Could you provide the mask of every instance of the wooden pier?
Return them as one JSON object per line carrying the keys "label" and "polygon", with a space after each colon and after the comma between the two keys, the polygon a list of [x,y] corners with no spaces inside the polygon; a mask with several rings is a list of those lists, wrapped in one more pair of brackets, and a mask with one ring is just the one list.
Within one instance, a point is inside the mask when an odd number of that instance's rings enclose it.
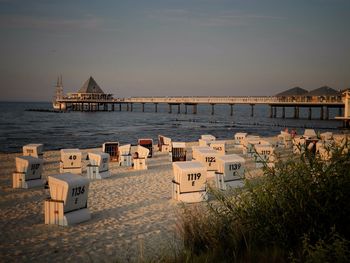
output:
{"label": "wooden pier", "polygon": [[[169,113],[181,114],[181,106],[184,107],[184,114],[189,113],[188,108],[192,107],[192,114],[197,114],[198,110],[198,105],[210,105],[211,107],[210,114],[215,115],[215,105],[229,105],[229,113],[232,117],[234,114],[234,105],[247,105],[251,107],[250,116],[254,117],[254,109],[255,105],[266,105],[270,107],[270,118],[286,118],[286,108],[294,108],[293,115],[288,118],[300,118],[300,109],[306,108],[308,111],[308,119],[313,119],[312,110],[316,108],[320,109],[320,114],[317,119],[325,120],[329,119],[329,109],[333,108],[337,108],[340,116],[342,115],[342,110],[344,107],[344,101],[329,101],[325,100],[319,101],[285,101],[277,97],[133,97],[131,98],[103,99],[87,99],[63,98],[56,101],[61,105],[65,105],[61,109],[68,109],[74,111],[113,111],[117,110],[122,111],[123,107],[127,111],[134,112],[134,104],[141,104],[141,109],[143,113],[145,110],[145,104],[154,104],[154,112],[158,112],[158,104],[167,104]],[[278,116],[277,112],[280,112],[280,116]],[[176,110],[173,111],[174,106]]]}
{"label": "wooden pier", "polygon": [[[334,108],[338,108],[338,117],[342,117],[342,111],[345,106],[345,101],[342,97],[342,93],[326,86],[314,90],[309,92],[303,89],[296,87],[273,96],[242,96],[244,97],[233,96],[217,97],[219,96],[205,97],[141,97],[119,98],[113,98],[112,94],[105,94],[93,78],[91,76],[76,93],[69,93],[63,97],[63,90],[62,77],[57,79],[56,91],[56,95],[53,102],[54,109],[60,111],[81,111],[85,112],[104,111],[115,111],[117,107],[121,112],[124,104],[127,111],[134,112],[134,104],[141,104],[141,109],[144,113],[146,104],[154,104],[154,112],[158,112],[158,104],[168,104],[168,113],[173,113],[173,106],[177,114],[181,114],[181,106],[184,107],[184,114],[188,114],[188,107],[192,108],[192,114],[197,114],[198,110],[198,105],[210,105],[210,114],[215,115],[215,105],[229,105],[229,115],[234,116],[234,105],[248,105],[250,108],[250,116],[254,117],[254,109],[255,105],[266,105],[270,107],[270,118],[287,118],[286,113],[286,108],[293,108],[293,116],[287,117],[297,119],[301,117],[300,110],[306,108],[308,113],[308,120],[314,118],[312,110],[318,108],[320,113],[316,118],[322,120],[329,120],[329,109]],[[280,116],[278,116],[277,112],[280,112]]]}

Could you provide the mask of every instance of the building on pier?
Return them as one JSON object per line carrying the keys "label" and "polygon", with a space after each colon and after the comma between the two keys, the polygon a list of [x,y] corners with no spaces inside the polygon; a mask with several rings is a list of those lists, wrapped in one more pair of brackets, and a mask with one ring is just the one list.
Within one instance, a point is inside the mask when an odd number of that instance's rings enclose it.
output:
{"label": "building on pier", "polygon": [[308,91],[299,87],[295,87],[291,89],[287,90],[276,95],[280,102],[326,102],[338,102],[342,101],[342,96],[341,92],[327,86],[323,86],[323,87],[318,88],[308,92]]}
{"label": "building on pier", "polygon": [[304,102],[306,99],[305,95],[309,92],[308,91],[299,87],[295,87],[282,92],[277,94],[276,97],[277,97],[281,100],[279,101],[290,102]]}
{"label": "building on pier", "polygon": [[332,102],[341,101],[342,99],[342,94],[341,92],[327,86],[324,86],[313,90],[306,94],[307,100],[309,102],[321,102],[325,101]]}
{"label": "building on pier", "polygon": [[103,91],[93,78],[91,75],[89,78],[78,91],[79,92],[73,93],[68,93],[68,94],[67,98],[71,99],[86,100],[108,100],[113,98],[112,94],[105,94]]}
{"label": "building on pier", "polygon": [[114,110],[113,98],[113,94],[106,94],[97,83],[91,75],[88,80],[84,82],[82,86],[77,92],[73,92],[69,93],[64,97],[63,92],[62,78],[58,80],[56,87],[56,95],[53,102],[53,106],[55,110],[62,110],[85,111],[99,111],[102,105],[104,111],[108,110],[108,105],[111,104]]}

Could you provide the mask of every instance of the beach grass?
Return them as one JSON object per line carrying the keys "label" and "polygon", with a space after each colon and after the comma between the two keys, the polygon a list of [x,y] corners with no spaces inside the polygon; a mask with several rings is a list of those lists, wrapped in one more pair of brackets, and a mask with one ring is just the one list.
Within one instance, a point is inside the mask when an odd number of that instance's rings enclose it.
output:
{"label": "beach grass", "polygon": [[210,192],[214,200],[206,203],[188,206],[183,206],[183,213],[178,228],[184,243],[184,249],[182,259],[187,262],[329,262],[332,258],[332,262],[348,262],[350,255],[349,241],[350,237],[350,191],[350,154],[342,148],[333,148],[332,158],[326,162],[309,152],[278,162],[275,168],[264,167],[264,176],[246,182],[244,188],[223,192],[211,187]]}

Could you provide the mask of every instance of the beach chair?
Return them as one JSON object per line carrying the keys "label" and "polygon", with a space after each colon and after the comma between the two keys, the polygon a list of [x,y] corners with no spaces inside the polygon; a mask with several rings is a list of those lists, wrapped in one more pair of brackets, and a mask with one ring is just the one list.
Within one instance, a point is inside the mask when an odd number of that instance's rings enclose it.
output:
{"label": "beach chair", "polygon": [[108,153],[98,152],[90,152],[92,153],[88,153],[88,158],[90,163],[87,166],[87,177],[90,179],[102,179],[110,177],[109,167],[109,163],[110,157]]}
{"label": "beach chair", "polygon": [[331,158],[333,153],[333,148],[334,144],[333,141],[318,141],[316,144],[316,153],[320,158],[320,159],[324,161],[329,161]]}
{"label": "beach chair", "polygon": [[23,146],[23,156],[30,156],[38,158],[43,159],[43,144],[28,144]]}
{"label": "beach chair", "polygon": [[317,138],[317,135],[314,129],[305,129],[303,136],[304,138],[309,139]]}
{"label": "beach chair", "polygon": [[254,144],[255,151],[254,155],[253,155],[256,167],[256,168],[260,168],[264,166],[265,164],[269,167],[274,167],[275,156],[274,155],[274,148],[272,145],[266,144],[256,144],[255,146]]}
{"label": "beach chair", "polygon": [[153,155],[153,140],[151,139],[139,139],[138,141],[138,145],[140,145],[148,149],[149,149],[148,159],[149,157],[150,159]]}
{"label": "beach chair", "polygon": [[236,154],[231,154],[229,155],[217,156],[217,170],[215,173],[215,180],[217,188],[223,190],[230,188],[242,187],[244,184],[245,162],[244,158],[243,158]]}
{"label": "beach chair", "polygon": [[64,226],[70,225],[89,220],[91,215],[87,207],[89,185],[89,181],[87,178],[74,174],[67,173],[63,174],[48,176],[48,181],[50,192],[50,197],[44,201],[45,224],[54,224]]}
{"label": "beach chair", "polygon": [[206,148],[197,148],[196,151],[196,161],[200,162],[201,163],[206,167],[207,173],[207,179],[210,179],[215,177],[215,171],[217,171],[217,166],[216,159],[217,157],[223,155],[208,147]]}
{"label": "beach chair", "polygon": [[246,137],[242,140],[243,148],[243,154],[249,156],[247,157],[252,157],[255,151],[254,150],[254,145],[256,144],[260,144],[261,138],[258,136],[254,136],[250,135]]}
{"label": "beach chair", "polygon": [[294,137],[293,140],[293,153],[296,154],[303,154],[305,152],[306,146],[306,140],[305,138],[301,136],[302,137]]}
{"label": "beach chair", "polygon": [[199,146],[210,146],[211,142],[215,141],[216,139],[216,137],[212,135],[201,135],[201,138],[199,140]]}
{"label": "beach chair", "polygon": [[171,160],[172,162],[185,161],[186,161],[186,143],[184,142],[172,142]]}
{"label": "beach chair", "polygon": [[149,149],[146,148],[142,146],[138,145],[135,150],[132,154],[133,158],[133,168],[136,170],[146,170],[147,168],[146,161],[147,157],[149,154]]}
{"label": "beach chair", "polygon": [[329,141],[333,140],[333,133],[331,132],[323,132],[325,133],[321,133],[320,136],[321,140],[324,141]]}
{"label": "beach chair", "polygon": [[173,169],[174,177],[172,181],[172,197],[174,200],[181,201],[185,203],[193,203],[205,201],[208,197],[206,187],[206,176],[207,174],[205,166],[199,162],[195,161],[188,161],[184,162],[173,162]]}
{"label": "beach chair", "polygon": [[216,137],[212,135],[208,134],[204,135],[201,135],[201,139],[211,141],[215,141],[216,139]]}
{"label": "beach chair", "polygon": [[132,144],[127,144],[125,145],[119,146],[119,164],[120,166],[131,167],[132,165],[131,145]]}
{"label": "beach chair", "polygon": [[278,135],[278,139],[277,146],[280,147],[287,148],[291,148],[293,144],[292,141],[292,135],[289,133],[284,131],[280,131],[282,132]]}
{"label": "beach chair", "polygon": [[158,135],[158,147],[160,152],[169,152],[167,153],[171,152],[171,142],[172,142],[170,138],[160,135]]}
{"label": "beach chair", "polygon": [[210,148],[211,148],[219,153],[219,154],[224,155],[226,154],[226,149],[227,145],[226,141],[222,140],[215,140],[210,143]]}
{"label": "beach chair", "polygon": [[16,157],[15,161],[16,163],[16,170],[13,174],[12,179],[12,184],[13,188],[23,188],[27,189],[36,187],[40,187],[45,185],[46,181],[42,179],[43,161],[42,159],[29,156],[22,156],[20,157]]}
{"label": "beach chair", "polygon": [[243,144],[243,140],[249,135],[246,133],[238,132],[240,133],[236,133],[234,136],[235,145],[238,146],[242,146]]}
{"label": "beach chair", "polygon": [[60,152],[61,159],[60,160],[60,173],[68,173],[81,174],[82,172],[82,166],[81,162],[82,158],[82,154],[80,150],[78,149],[61,149]]}
{"label": "beach chair", "polygon": [[102,147],[102,151],[109,154],[110,156],[110,161],[113,162],[119,162],[119,142],[105,142]]}

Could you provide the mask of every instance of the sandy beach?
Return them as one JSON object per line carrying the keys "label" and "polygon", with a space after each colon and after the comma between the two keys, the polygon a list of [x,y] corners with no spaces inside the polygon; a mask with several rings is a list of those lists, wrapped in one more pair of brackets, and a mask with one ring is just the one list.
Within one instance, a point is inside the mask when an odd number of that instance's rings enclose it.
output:
{"label": "sandy beach", "polygon": [[[176,224],[181,207],[180,203],[171,199],[171,181],[173,177],[172,165],[167,154],[156,151],[153,157],[147,160],[148,170],[136,171],[125,167],[121,167],[116,163],[110,163],[111,178],[91,181],[88,197],[88,207],[92,216],[90,221],[67,227],[44,224],[44,200],[49,197],[49,190],[40,188],[30,189],[12,189],[12,173],[15,169],[15,157],[22,154],[0,154],[1,165],[0,186],[0,262],[7,262],[49,262],[57,262],[61,261],[70,262],[133,262],[143,259],[157,259],[165,251],[173,251],[175,247],[181,247],[181,241],[176,234]],[[50,175],[59,173],[59,151],[47,151],[43,154],[45,159],[43,174],[44,178]],[[247,171],[246,177],[262,175],[261,169],[256,169],[252,160],[245,158]],[[233,141],[229,140],[228,154],[242,152],[233,147]],[[83,158],[83,176],[87,175],[85,167],[88,162]],[[194,142],[186,144],[190,156],[191,146],[199,144]],[[85,149],[82,154],[84,158],[91,149]]]}

